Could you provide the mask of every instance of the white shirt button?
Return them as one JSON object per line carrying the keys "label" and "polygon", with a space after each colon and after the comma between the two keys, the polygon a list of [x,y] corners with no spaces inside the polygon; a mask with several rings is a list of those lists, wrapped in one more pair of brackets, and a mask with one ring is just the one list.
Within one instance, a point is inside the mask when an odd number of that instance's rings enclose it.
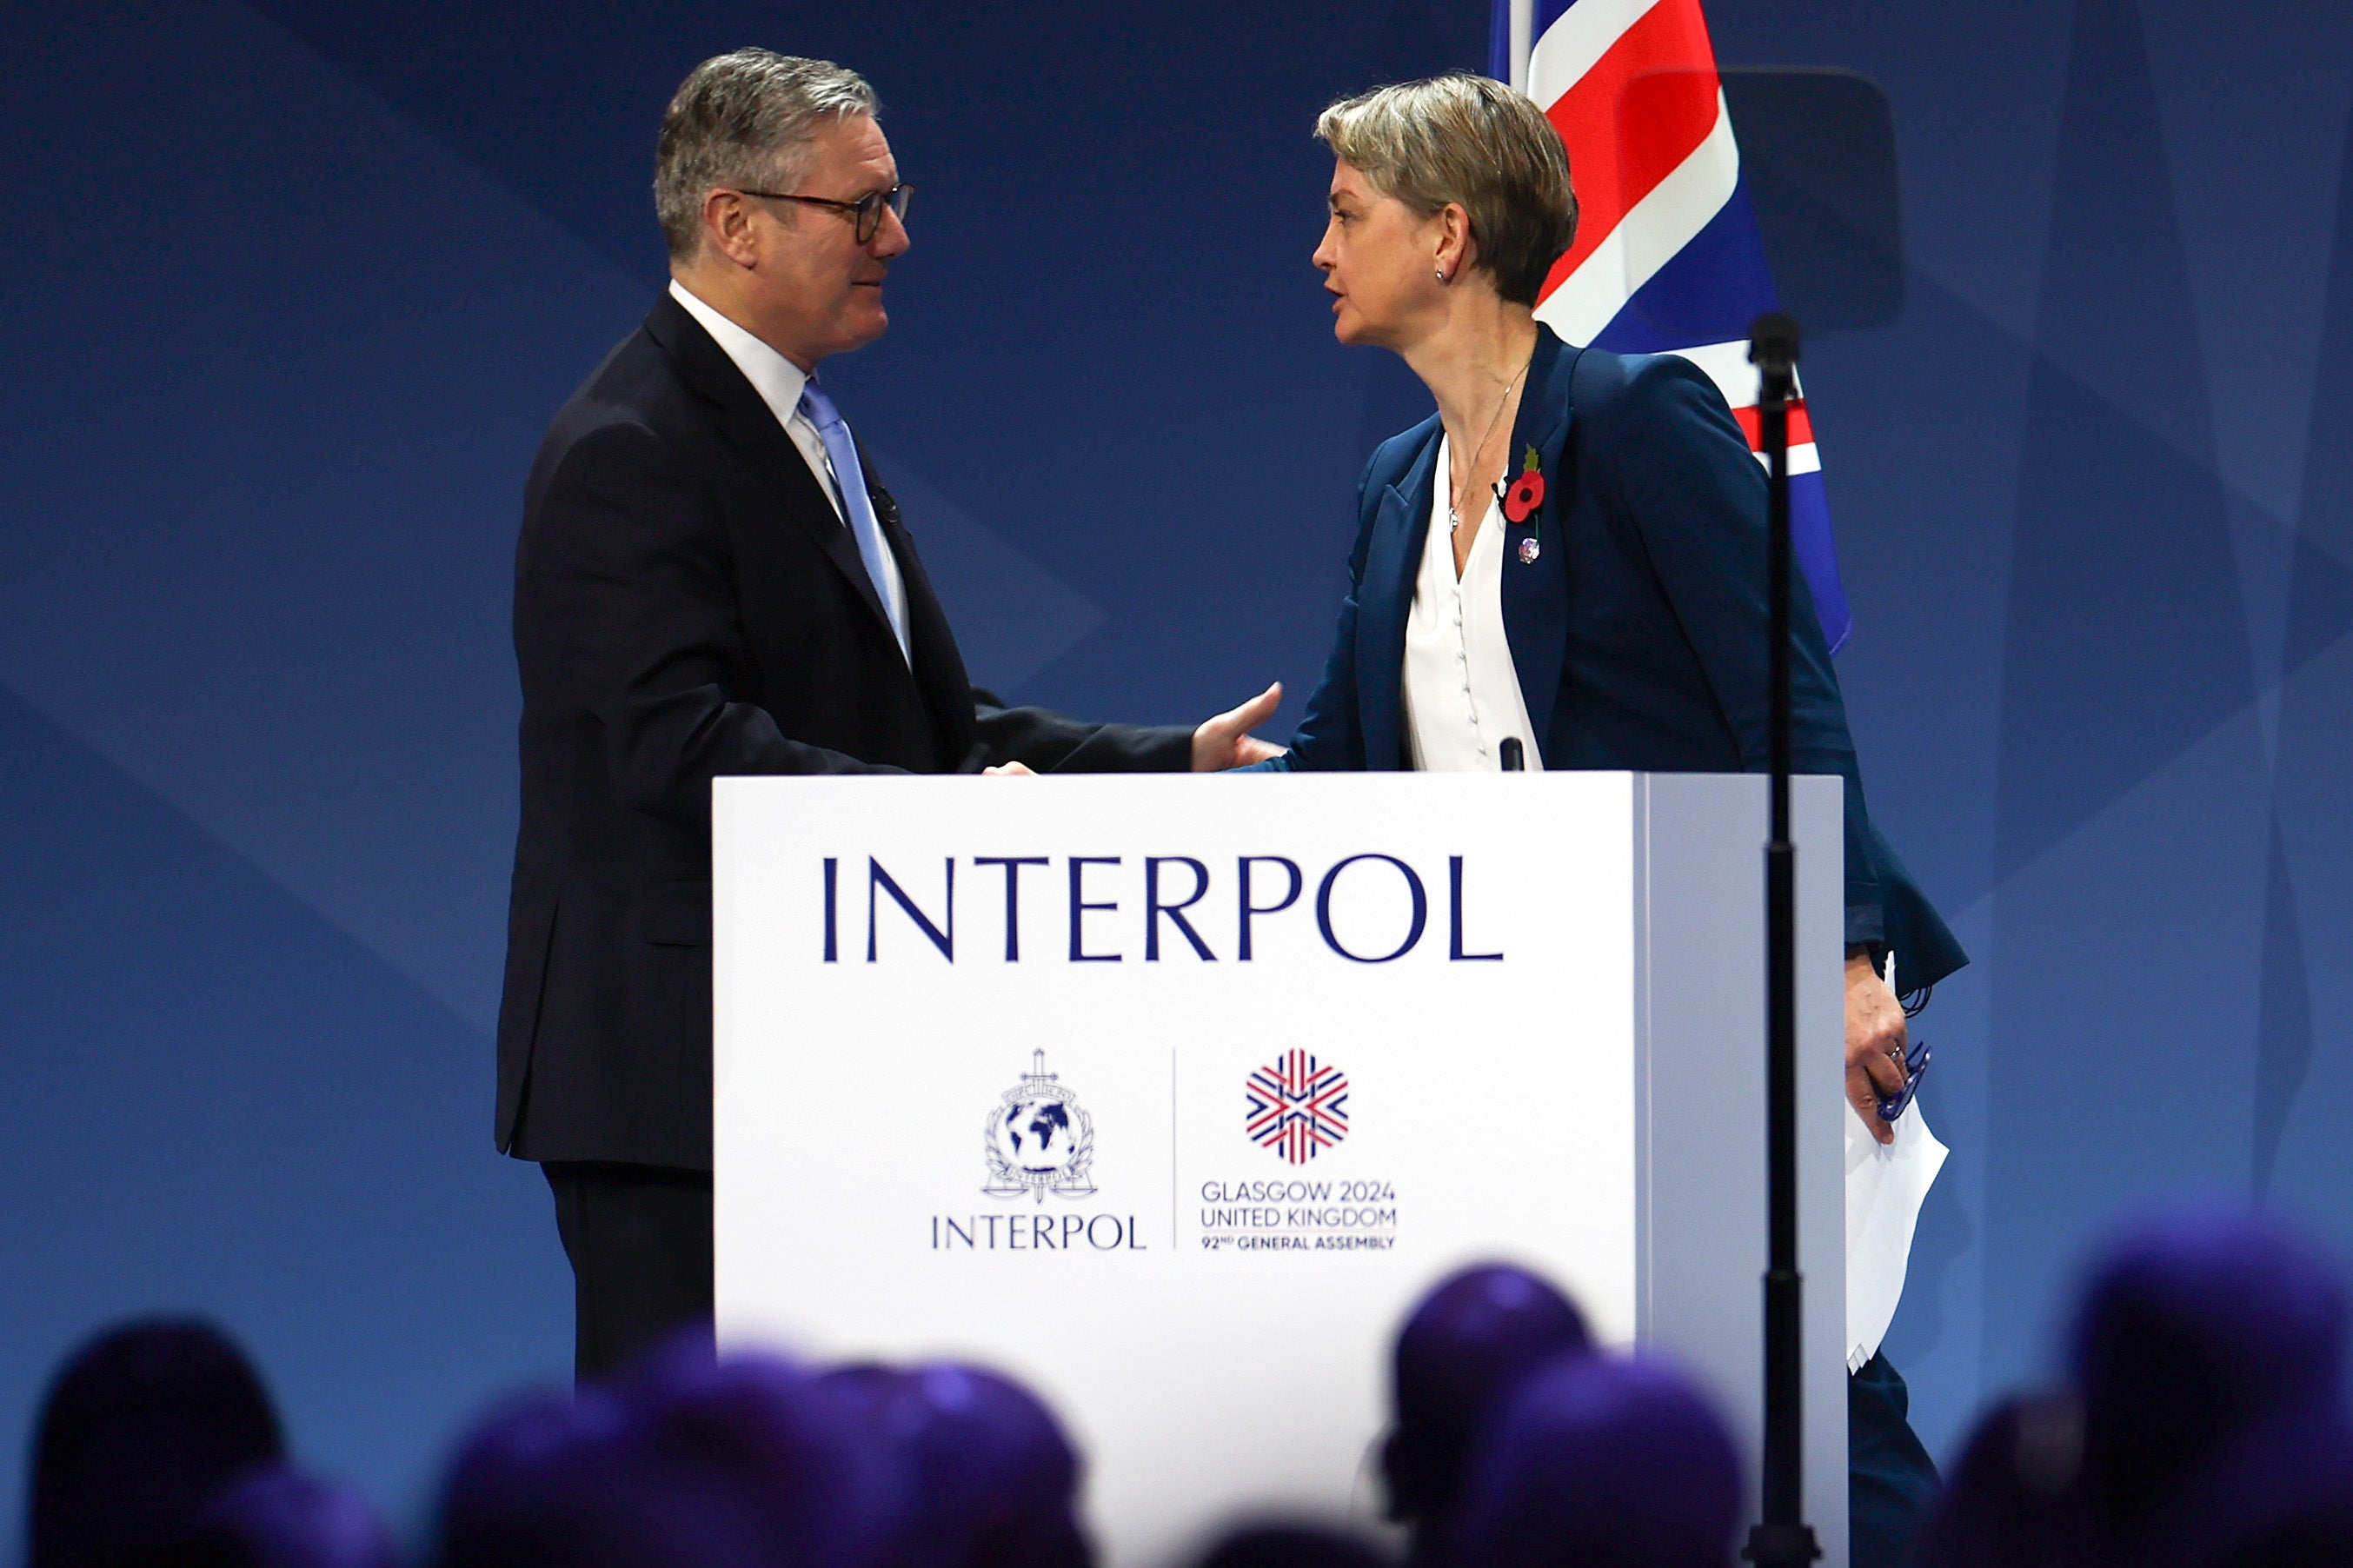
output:
{"label": "white shirt button", "polygon": [[[1441,499],[1451,489],[1449,453],[1442,439],[1435,466],[1432,510],[1408,621],[1402,672],[1409,756],[1415,768],[1493,771],[1495,745],[1487,735],[1487,720],[1495,719],[1497,733],[1525,735],[1530,729],[1502,616],[1503,562],[1514,542],[1500,518],[1478,517],[1464,565],[1458,574]],[[1531,742],[1526,765],[1540,770],[1542,759]]]}

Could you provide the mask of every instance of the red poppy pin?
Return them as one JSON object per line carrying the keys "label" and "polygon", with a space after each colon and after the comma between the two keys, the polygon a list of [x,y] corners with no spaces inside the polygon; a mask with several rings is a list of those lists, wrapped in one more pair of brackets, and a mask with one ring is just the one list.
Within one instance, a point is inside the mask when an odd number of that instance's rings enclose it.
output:
{"label": "red poppy pin", "polygon": [[1540,470],[1541,454],[1531,445],[1525,450],[1523,470],[1512,482],[1504,497],[1503,509],[1507,521],[1514,525],[1525,522],[1543,503],[1546,491],[1545,478]]}

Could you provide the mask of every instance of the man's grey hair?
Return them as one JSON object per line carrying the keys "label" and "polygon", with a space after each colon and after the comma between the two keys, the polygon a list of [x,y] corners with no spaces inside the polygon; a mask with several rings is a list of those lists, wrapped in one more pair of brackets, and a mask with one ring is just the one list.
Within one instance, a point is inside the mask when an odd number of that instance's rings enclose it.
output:
{"label": "man's grey hair", "polygon": [[788,192],[805,171],[812,139],[828,124],[855,114],[878,115],[881,106],[871,86],[858,73],[828,61],[786,56],[754,47],[704,60],[687,76],[666,110],[659,142],[654,189],[658,215],[672,259],[689,258],[699,246],[705,197],[715,187]]}
{"label": "man's grey hair", "polygon": [[1552,264],[1571,247],[1577,217],[1567,152],[1557,131],[1528,96],[1489,78],[1457,73],[1373,89],[1334,103],[1321,113],[1314,133],[1379,190],[1429,218],[1451,203],[1463,206],[1477,245],[1474,266],[1490,271],[1502,299],[1533,307]]}

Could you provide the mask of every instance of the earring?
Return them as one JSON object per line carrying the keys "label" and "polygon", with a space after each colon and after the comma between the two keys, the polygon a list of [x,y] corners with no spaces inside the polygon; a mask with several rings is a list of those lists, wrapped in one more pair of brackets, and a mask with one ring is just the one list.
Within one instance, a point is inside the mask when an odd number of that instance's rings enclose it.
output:
{"label": "earring", "polygon": [[1442,285],[1448,281],[1447,274],[1441,267],[1434,270],[1434,276],[1437,281]]}

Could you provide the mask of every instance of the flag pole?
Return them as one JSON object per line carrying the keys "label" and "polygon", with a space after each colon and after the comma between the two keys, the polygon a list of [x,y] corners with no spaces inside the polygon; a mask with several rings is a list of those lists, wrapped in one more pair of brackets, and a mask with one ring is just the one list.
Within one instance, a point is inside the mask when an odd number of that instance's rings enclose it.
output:
{"label": "flag pole", "polygon": [[1790,831],[1791,707],[1791,545],[1788,459],[1788,406],[1793,397],[1801,332],[1795,319],[1777,310],[1758,317],[1752,326],[1749,357],[1759,371],[1762,444],[1769,464],[1767,531],[1770,826],[1766,853],[1767,883],[1768,1267],[1764,1279],[1765,1418],[1761,1521],[1753,1528],[1742,1555],[1763,1568],[1805,1568],[1821,1555],[1803,1507],[1802,1292],[1798,1231],[1795,851]]}
{"label": "flag pole", "polygon": [[1525,93],[1530,90],[1530,67],[1534,33],[1534,0],[1491,0],[1491,47],[1489,75]]}

